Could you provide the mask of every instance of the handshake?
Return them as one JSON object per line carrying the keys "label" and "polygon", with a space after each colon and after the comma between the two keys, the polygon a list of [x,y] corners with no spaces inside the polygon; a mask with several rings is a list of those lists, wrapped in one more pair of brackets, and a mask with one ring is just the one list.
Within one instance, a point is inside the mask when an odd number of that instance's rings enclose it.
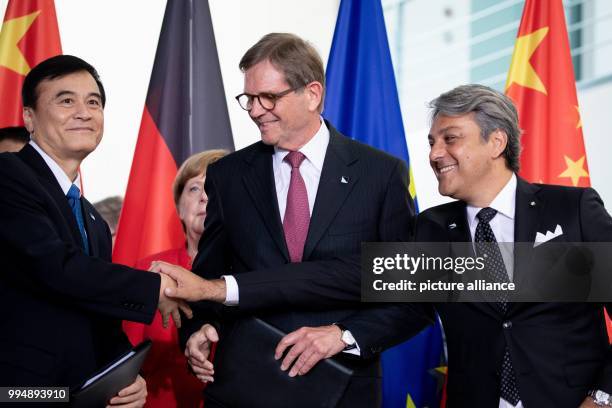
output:
{"label": "handshake", "polygon": [[224,302],[226,298],[226,287],[224,279],[206,280],[186,269],[179,266],[160,261],[153,261],[148,271],[160,274],[161,279],[158,308],[162,317],[163,327],[168,327],[170,316],[174,320],[176,327],[181,327],[181,310],[189,320],[193,317],[193,313],[187,302],[192,302],[204,300],[213,301],[220,303]]}

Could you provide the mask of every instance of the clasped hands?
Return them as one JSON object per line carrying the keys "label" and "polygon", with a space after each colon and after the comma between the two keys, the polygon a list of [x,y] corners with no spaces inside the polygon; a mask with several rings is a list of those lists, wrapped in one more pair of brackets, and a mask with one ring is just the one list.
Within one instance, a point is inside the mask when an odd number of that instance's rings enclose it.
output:
{"label": "clasped hands", "polygon": [[204,279],[188,270],[176,265],[161,261],[153,261],[148,271],[160,273],[161,281],[158,308],[162,317],[162,321],[164,328],[168,327],[169,320],[171,315],[177,327],[181,327],[181,316],[179,310],[183,311],[187,318],[192,318],[193,313],[187,302],[193,302],[203,300],[215,301],[221,303],[225,301],[226,295],[225,281],[223,279],[209,280]]}
{"label": "clasped hands", "polygon": [[[289,370],[288,375],[292,377],[308,373],[320,360],[331,357],[341,352],[346,345],[341,339],[341,330],[335,325],[318,327],[303,327],[283,337],[274,351],[274,359],[280,360],[280,368],[284,371]],[[209,324],[205,324],[199,330],[192,334],[186,344],[185,355],[193,372],[199,380],[205,383],[214,381],[214,365],[209,359],[212,348],[212,343],[220,340],[216,328]]]}

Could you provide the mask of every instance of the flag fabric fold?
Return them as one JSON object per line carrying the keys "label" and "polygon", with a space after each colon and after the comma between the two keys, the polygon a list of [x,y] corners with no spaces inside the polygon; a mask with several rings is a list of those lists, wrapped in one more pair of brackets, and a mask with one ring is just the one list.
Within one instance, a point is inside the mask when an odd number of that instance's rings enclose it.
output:
{"label": "flag fabric fold", "polygon": [[183,245],[185,238],[174,204],[171,187],[178,168],[186,158],[195,153],[212,148],[234,149],[233,141],[208,1],[168,1],[165,12],[148,91],[122,212],[119,223],[113,257],[115,262],[132,265],[138,260],[152,254]]}
{"label": "flag fabric fold", "polygon": [[[380,0],[367,0],[359,1],[341,0],[326,74],[327,90],[323,115],[343,133],[404,160],[409,167],[410,163],[395,79],[385,25],[382,7]],[[440,327],[436,324],[422,332],[411,340],[383,353],[383,407],[439,406],[440,377],[436,373],[442,357],[442,339]],[[410,188],[412,197],[416,200],[414,181],[410,170]]]}
{"label": "flag fabric fold", "polygon": [[579,106],[577,98],[574,73],[562,0],[543,1],[526,0],[505,88],[506,93],[515,103],[518,109],[520,126],[522,130],[521,176],[532,182],[585,187],[590,185]]}

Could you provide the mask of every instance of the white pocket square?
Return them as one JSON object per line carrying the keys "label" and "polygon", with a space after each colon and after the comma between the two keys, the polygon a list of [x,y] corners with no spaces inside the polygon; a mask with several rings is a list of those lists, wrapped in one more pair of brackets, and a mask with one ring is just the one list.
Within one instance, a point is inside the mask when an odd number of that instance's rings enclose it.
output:
{"label": "white pocket square", "polygon": [[534,244],[534,248],[541,244],[560,236],[563,234],[562,227],[558,224],[553,232],[548,230],[545,234],[538,232],[537,231]]}

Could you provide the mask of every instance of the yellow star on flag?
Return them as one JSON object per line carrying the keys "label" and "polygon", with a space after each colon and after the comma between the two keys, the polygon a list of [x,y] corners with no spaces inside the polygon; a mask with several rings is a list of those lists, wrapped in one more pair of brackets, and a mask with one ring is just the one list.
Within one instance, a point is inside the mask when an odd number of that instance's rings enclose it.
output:
{"label": "yellow star on flag", "polygon": [[577,110],[578,118],[578,122],[576,126],[576,130],[577,129],[582,127],[582,121],[579,106],[575,106],[576,112]]}
{"label": "yellow star on flag", "polygon": [[30,67],[18,46],[19,42],[27,32],[31,25],[41,12],[40,10],[27,15],[8,20],[3,23],[0,33],[0,65],[12,70],[21,75],[25,75],[30,71]]}
{"label": "yellow star on flag", "polygon": [[568,168],[557,177],[564,177],[571,178],[573,186],[577,186],[580,178],[583,177],[589,177],[588,172],[584,168],[585,156],[583,156],[576,161],[574,161],[567,156],[564,156],[565,161]]}
{"label": "yellow star on flag", "polygon": [[410,395],[411,394],[407,394],[406,403],[406,408],[416,408],[416,406]]}
{"label": "yellow star on flag", "polygon": [[548,33],[549,27],[545,27],[528,34],[524,35],[517,38],[514,50],[511,64],[505,89],[506,91],[514,82],[518,85],[536,90],[546,95],[547,93],[545,86],[531,64],[530,59],[535,51],[539,46]]}

